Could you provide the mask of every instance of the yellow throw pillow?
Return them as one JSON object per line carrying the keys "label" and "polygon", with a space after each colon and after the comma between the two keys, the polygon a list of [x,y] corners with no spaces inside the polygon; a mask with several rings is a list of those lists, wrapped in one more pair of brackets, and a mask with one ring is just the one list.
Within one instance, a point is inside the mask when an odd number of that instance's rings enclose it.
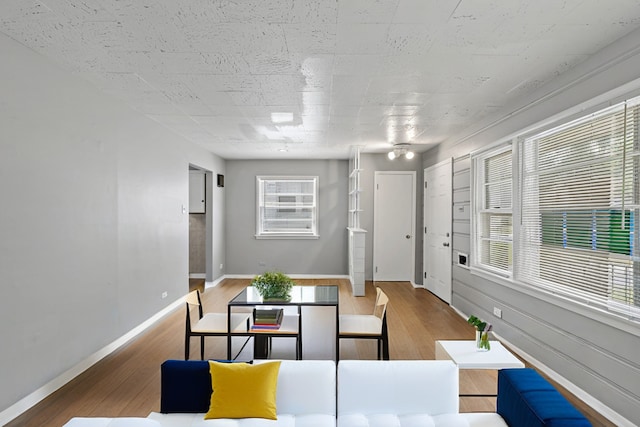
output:
{"label": "yellow throw pillow", "polygon": [[211,396],[210,407],[204,419],[227,418],[263,418],[277,420],[276,399],[277,382],[280,365],[279,361],[258,364],[236,363],[225,363],[209,361],[213,392]]}

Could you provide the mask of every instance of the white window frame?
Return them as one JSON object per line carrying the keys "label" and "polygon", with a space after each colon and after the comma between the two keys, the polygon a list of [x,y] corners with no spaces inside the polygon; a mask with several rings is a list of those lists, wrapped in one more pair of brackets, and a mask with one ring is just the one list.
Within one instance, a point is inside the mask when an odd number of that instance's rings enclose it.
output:
{"label": "white window frame", "polygon": [[[555,129],[562,130],[563,126],[568,126],[575,121],[600,114],[624,100],[618,97],[616,102],[610,101],[604,102],[599,98],[596,105],[595,100],[575,107],[566,113],[554,117],[539,125],[530,127],[499,142],[488,147],[470,154],[471,212],[471,246],[470,269],[472,274],[494,281],[503,285],[537,297],[562,307],[568,308],[603,321],[617,328],[628,330],[640,322],[640,307],[634,305],[622,304],[610,299],[605,305],[596,301],[593,296],[574,291],[565,293],[561,286],[530,282],[524,279],[519,262],[524,254],[520,254],[522,226],[522,193],[524,182],[521,145],[525,140]],[[479,220],[484,194],[482,190],[484,173],[481,166],[485,160],[509,149],[512,153],[512,225],[513,229],[512,240],[512,271],[506,275],[503,270],[492,268],[480,262]],[[640,98],[627,98],[627,105],[638,105]],[[640,221],[640,217],[636,210],[635,221]],[[631,254],[632,259],[636,260],[640,257]],[[585,110],[589,110],[591,114],[585,114]],[[613,252],[611,257],[619,256]],[[628,153],[629,158],[635,154]],[[626,207],[623,203],[623,212]]]}
{"label": "white window frame", "polygon": [[[528,259],[525,250],[517,255],[524,267],[516,268],[516,279],[521,283],[538,288],[588,306],[598,308],[634,321],[640,322],[640,309],[637,305],[620,303],[612,297],[614,284],[623,283],[624,292],[634,292],[633,284],[624,279],[620,282],[620,276],[627,277],[630,271],[633,276],[633,260],[637,260],[638,246],[630,243],[629,248],[633,252],[624,254],[612,249],[606,250],[612,239],[618,240],[623,237],[613,237],[602,232],[608,228],[615,229],[607,220],[607,215],[615,215],[615,211],[622,211],[622,221],[626,221],[624,211],[636,218],[630,222],[638,224],[638,206],[629,201],[621,201],[624,197],[614,191],[614,183],[622,182],[627,194],[634,194],[633,177],[624,184],[621,170],[611,170],[616,159],[631,169],[638,152],[621,148],[623,144],[628,146],[630,141],[637,141],[637,132],[628,132],[621,130],[628,126],[627,119],[619,120],[616,127],[609,127],[613,114],[627,114],[627,106],[637,108],[640,98],[636,97],[629,100],[608,105],[573,120],[567,120],[549,130],[520,139],[520,146],[539,138],[572,130],[582,124],[590,125],[602,117],[604,122],[590,131],[597,135],[590,139],[596,147],[598,143],[612,144],[615,139],[615,147],[621,151],[614,155],[606,154],[597,158],[597,163],[593,160],[575,164],[584,169],[588,167],[589,183],[596,179],[605,183],[605,193],[610,192],[609,199],[603,198],[602,189],[598,190],[601,198],[599,202],[588,201],[594,195],[591,190],[585,203],[573,204],[583,200],[574,196],[573,202],[567,202],[567,195],[554,211],[568,215],[563,219],[561,240],[554,243],[540,244],[540,248],[553,249],[564,247],[556,256],[566,257],[551,274],[546,270],[547,277],[565,277],[564,281],[544,279],[543,274],[527,272],[524,266],[531,264],[529,260],[537,258],[530,254]],[[590,223],[605,214],[605,222],[593,225],[588,236],[579,226],[580,217],[587,218],[592,217]],[[521,201],[521,227],[525,226],[525,203]],[[579,257],[580,263],[575,267],[565,259]],[[580,279],[582,273],[590,279],[584,279],[578,287],[570,283]],[[605,174],[598,176],[597,167],[600,163],[604,165]],[[539,224],[539,230],[532,229],[543,238],[543,225]],[[628,239],[634,236],[634,232],[627,227]],[[605,277],[595,280],[593,271]],[[525,173],[523,165],[520,180],[524,180]],[[525,155],[525,149],[520,147],[523,159]],[[559,161],[557,168],[561,170],[563,162]],[[546,254],[547,261],[555,255]],[[524,236],[521,244],[528,245]],[[573,228],[572,235],[566,233]],[[519,233],[526,233],[524,227]],[[581,183],[580,189],[587,188]],[[520,191],[520,195],[524,198],[524,192]],[[578,240],[579,232],[583,236]],[[602,249],[599,242],[603,242]]]}
{"label": "white window frame", "polygon": [[[318,180],[318,176],[256,176],[256,239],[315,239],[319,238],[318,229],[318,196],[319,189]],[[276,210],[282,212],[294,212],[298,210],[303,210],[308,211],[311,215],[309,228],[299,229],[277,228],[265,226],[267,222],[264,214],[267,209]],[[283,181],[312,183],[313,190],[308,193],[266,193],[265,187],[276,182],[281,182]],[[264,197],[269,195],[281,198],[287,198],[289,203],[293,200],[294,205],[288,204],[285,206],[279,207],[276,202],[267,202]],[[311,195],[312,201],[305,203],[301,200],[303,196],[307,197]],[[286,217],[281,220],[286,222]]]}
{"label": "white window frame", "polygon": [[[482,257],[483,245],[481,233],[481,227],[479,223],[484,216],[491,213],[491,209],[484,206],[485,196],[485,184],[484,180],[485,172],[484,164],[486,160],[500,155],[508,151],[511,151],[512,161],[512,183],[511,187],[512,197],[510,209],[501,209],[499,214],[503,216],[507,215],[512,217],[512,229],[514,228],[514,213],[513,208],[515,201],[513,188],[514,182],[513,177],[515,176],[513,168],[515,156],[512,141],[502,142],[487,149],[471,153],[471,186],[472,190],[471,205],[471,252],[470,269],[480,270],[503,277],[510,278],[513,276],[513,258],[508,269],[501,269],[482,262]],[[501,241],[508,242],[511,246],[512,259],[514,246],[512,233],[511,239]]]}

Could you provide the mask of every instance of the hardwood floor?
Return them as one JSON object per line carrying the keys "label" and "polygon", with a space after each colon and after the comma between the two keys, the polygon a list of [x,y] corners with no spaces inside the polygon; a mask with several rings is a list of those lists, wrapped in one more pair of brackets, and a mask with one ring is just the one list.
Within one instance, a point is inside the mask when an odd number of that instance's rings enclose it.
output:
{"label": "hardwood floor", "polygon": [[[144,333],[98,363],[10,423],[5,427],[30,426],[61,426],[74,416],[147,416],[150,411],[159,411],[160,383],[159,365],[166,359],[183,359],[185,307],[181,306]],[[389,296],[388,317],[391,359],[434,359],[435,341],[441,339],[474,339],[473,329],[454,310],[424,289],[415,289],[407,282],[377,282]],[[367,313],[372,310],[375,294],[373,284],[367,281],[365,297],[352,297],[348,280],[295,280],[300,284],[336,284],[340,286],[340,313]],[[225,311],[227,302],[249,283],[249,279],[226,279],[216,287],[207,290],[203,295],[203,305],[207,311]],[[495,372],[483,371],[460,371],[461,393],[485,393],[495,391]],[[341,359],[376,359],[375,341],[358,340],[341,340]],[[556,384],[558,388],[596,426],[615,426],[607,420]],[[487,398],[462,398],[459,406],[462,412],[495,410],[495,400]],[[205,358],[226,358],[226,338],[207,338]],[[191,358],[199,357],[199,342],[194,339],[191,346]]]}

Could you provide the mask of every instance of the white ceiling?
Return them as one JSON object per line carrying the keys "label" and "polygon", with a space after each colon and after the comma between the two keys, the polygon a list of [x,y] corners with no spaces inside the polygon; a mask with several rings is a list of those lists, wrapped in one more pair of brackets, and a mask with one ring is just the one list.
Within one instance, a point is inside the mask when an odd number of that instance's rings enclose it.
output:
{"label": "white ceiling", "polygon": [[412,143],[422,152],[528,94],[640,25],[640,0],[226,0],[0,0],[0,31],[43,55],[183,137],[227,159],[276,158],[348,158],[351,145],[362,145],[364,152],[387,152],[393,143]]}

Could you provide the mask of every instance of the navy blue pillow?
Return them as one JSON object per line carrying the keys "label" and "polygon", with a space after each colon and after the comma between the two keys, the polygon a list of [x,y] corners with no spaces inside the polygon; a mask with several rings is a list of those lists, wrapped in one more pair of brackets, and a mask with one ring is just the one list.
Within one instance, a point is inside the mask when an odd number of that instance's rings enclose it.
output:
{"label": "navy blue pillow", "polygon": [[[208,361],[201,361],[167,360],[161,366],[161,413],[206,413],[209,409],[212,390],[212,384]],[[232,363],[234,361],[220,360],[215,361]]]}
{"label": "navy blue pillow", "polygon": [[209,410],[212,387],[208,361],[197,361],[167,360],[161,366],[161,407],[160,411],[163,413],[205,413]]}

